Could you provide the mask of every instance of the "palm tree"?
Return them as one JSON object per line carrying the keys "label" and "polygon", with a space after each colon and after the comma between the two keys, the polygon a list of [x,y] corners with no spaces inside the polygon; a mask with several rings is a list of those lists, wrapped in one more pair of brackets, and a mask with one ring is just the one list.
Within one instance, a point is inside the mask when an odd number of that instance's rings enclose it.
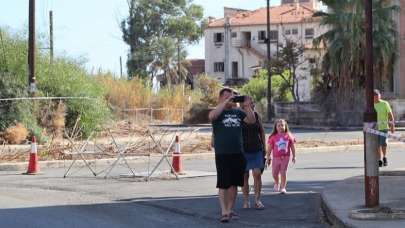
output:
{"label": "palm tree", "polygon": [[169,87],[173,84],[178,84],[184,81],[188,73],[188,68],[190,64],[185,58],[187,54],[184,49],[180,51],[180,73],[178,70],[178,60],[177,45],[172,38],[165,37],[163,38],[158,38],[152,42],[154,47],[152,52],[155,60],[152,63],[150,69],[153,76],[159,73],[163,75],[164,80]]}
{"label": "palm tree", "polygon": [[[332,83],[336,105],[336,109],[341,111],[358,109],[360,114],[363,107],[363,99],[358,99],[356,103],[349,99],[341,99],[346,98],[362,97],[363,87],[365,76],[365,68],[364,64],[365,54],[365,21],[363,0],[321,0],[328,8],[328,12],[318,12],[313,16],[322,16],[321,25],[328,26],[330,29],[319,37],[313,42],[317,45],[322,44],[328,48],[323,60],[323,68],[324,72]],[[391,5],[389,0],[373,0],[373,51],[376,82],[376,87],[382,87],[382,82],[388,78],[392,73],[389,67],[397,56],[396,25],[392,17],[393,12],[400,9],[399,7]]]}

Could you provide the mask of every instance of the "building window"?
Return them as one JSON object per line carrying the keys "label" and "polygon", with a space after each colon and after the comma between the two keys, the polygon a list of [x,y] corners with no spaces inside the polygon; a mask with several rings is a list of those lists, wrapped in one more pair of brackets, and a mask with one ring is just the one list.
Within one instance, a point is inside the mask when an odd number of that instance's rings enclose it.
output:
{"label": "building window", "polygon": [[310,64],[315,64],[316,63],[316,59],[314,58],[309,58],[308,60]]}
{"label": "building window", "polygon": [[271,30],[270,33],[270,41],[273,42],[277,42],[278,40],[278,31],[276,30]]}
{"label": "building window", "polygon": [[285,35],[290,35],[291,34],[291,30],[287,29],[289,30],[285,30]]}
{"label": "building window", "polygon": [[314,29],[312,28],[308,28],[310,29],[305,29],[305,38],[308,39],[313,39],[314,37]]}
{"label": "building window", "polygon": [[237,32],[232,32],[231,35],[232,38],[237,38]]}
{"label": "building window", "polygon": [[266,38],[266,31],[262,31],[264,30],[258,32],[258,41],[261,42],[265,42]]}
{"label": "building window", "polygon": [[293,35],[297,35],[298,33],[298,29],[292,29],[292,33]]}
{"label": "building window", "polygon": [[214,65],[214,72],[224,72],[224,62],[215,62]]}
{"label": "building window", "polygon": [[216,43],[220,43],[224,42],[224,33],[214,33],[214,42]]}

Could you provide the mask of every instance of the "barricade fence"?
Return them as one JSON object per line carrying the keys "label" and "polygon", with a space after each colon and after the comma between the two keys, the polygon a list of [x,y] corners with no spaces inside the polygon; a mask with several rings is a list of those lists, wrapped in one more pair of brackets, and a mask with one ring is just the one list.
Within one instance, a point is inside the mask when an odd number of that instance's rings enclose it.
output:
{"label": "barricade fence", "polygon": [[184,122],[184,109],[178,108],[134,108],[132,109],[113,109],[117,116],[118,115],[120,119],[125,119],[130,120],[136,123],[160,124],[180,124]]}
{"label": "barricade fence", "polygon": [[[391,132],[390,126],[392,125],[396,126],[394,125],[399,122],[396,121],[381,121],[377,122],[372,122],[364,123],[363,130],[363,132],[372,134],[385,137],[388,139],[393,139],[399,142],[405,143],[405,135],[403,135],[397,132],[396,133]],[[379,130],[379,125],[382,125],[385,127],[388,127],[385,131]],[[388,125],[386,126],[383,125]]]}

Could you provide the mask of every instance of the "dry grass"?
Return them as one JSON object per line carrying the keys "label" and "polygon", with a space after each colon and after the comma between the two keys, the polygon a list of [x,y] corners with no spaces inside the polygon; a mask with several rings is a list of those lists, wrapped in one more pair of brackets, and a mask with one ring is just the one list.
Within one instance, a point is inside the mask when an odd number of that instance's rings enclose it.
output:
{"label": "dry grass", "polygon": [[[192,101],[200,100],[201,94],[199,91],[191,91],[187,86],[179,85],[175,85],[168,88],[161,88],[158,94],[153,94],[146,81],[136,78],[129,80],[120,80],[109,77],[99,77],[99,81],[105,88],[107,92],[107,100],[115,110],[118,117],[122,118],[126,118],[137,115],[137,119],[146,121],[150,119],[150,110],[138,110],[135,114],[135,109],[146,108],[153,108],[153,119],[158,120],[174,122],[180,122],[182,119],[182,108],[186,113],[190,108]],[[127,110],[124,112],[121,110]]]}
{"label": "dry grass", "polygon": [[63,135],[63,131],[65,127],[66,105],[62,102],[59,102],[57,106],[55,111],[53,112],[52,119],[52,129],[56,138],[61,138]]}
{"label": "dry grass", "polygon": [[145,82],[141,79],[135,78],[129,81],[127,80],[122,80],[114,79],[111,77],[99,77],[99,82],[106,88],[107,92],[107,96],[106,98],[109,103],[115,107],[122,109],[130,109],[144,107],[149,107],[149,103],[152,95],[149,87],[145,86]]}
{"label": "dry grass", "polygon": [[344,146],[359,145],[363,144],[363,141],[361,140],[350,140],[334,141],[330,141],[312,140],[307,140],[305,141],[299,141],[296,146],[298,148],[304,148],[317,147],[321,147],[340,146]]}
{"label": "dry grass", "polygon": [[25,140],[26,140],[29,133],[25,126],[24,125],[20,123],[16,123],[16,125],[14,126],[12,126],[6,129],[3,135],[4,140],[10,144],[20,144]]}

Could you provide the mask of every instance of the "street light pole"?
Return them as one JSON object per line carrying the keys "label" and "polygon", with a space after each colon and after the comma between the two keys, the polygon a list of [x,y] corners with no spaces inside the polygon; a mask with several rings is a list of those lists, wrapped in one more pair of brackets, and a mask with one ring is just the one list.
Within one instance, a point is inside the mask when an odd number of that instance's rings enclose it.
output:
{"label": "street light pole", "polygon": [[273,112],[272,110],[271,91],[271,68],[270,61],[271,57],[270,46],[270,0],[267,0],[267,38],[266,42],[267,46],[267,65],[266,63],[268,76],[267,93],[267,118],[269,122],[272,120],[272,116]]}
{"label": "street light pole", "polygon": [[[364,0],[365,14],[366,41],[365,56],[366,91],[366,110],[364,114],[364,128],[373,128],[377,119],[376,113],[374,109],[373,92],[374,83],[373,78],[373,39],[372,35],[373,31],[372,4],[372,0]],[[370,133],[364,132],[364,146],[365,178],[365,201],[366,207],[375,207],[379,205],[379,171],[377,163],[378,159],[378,153],[377,136]]]}

